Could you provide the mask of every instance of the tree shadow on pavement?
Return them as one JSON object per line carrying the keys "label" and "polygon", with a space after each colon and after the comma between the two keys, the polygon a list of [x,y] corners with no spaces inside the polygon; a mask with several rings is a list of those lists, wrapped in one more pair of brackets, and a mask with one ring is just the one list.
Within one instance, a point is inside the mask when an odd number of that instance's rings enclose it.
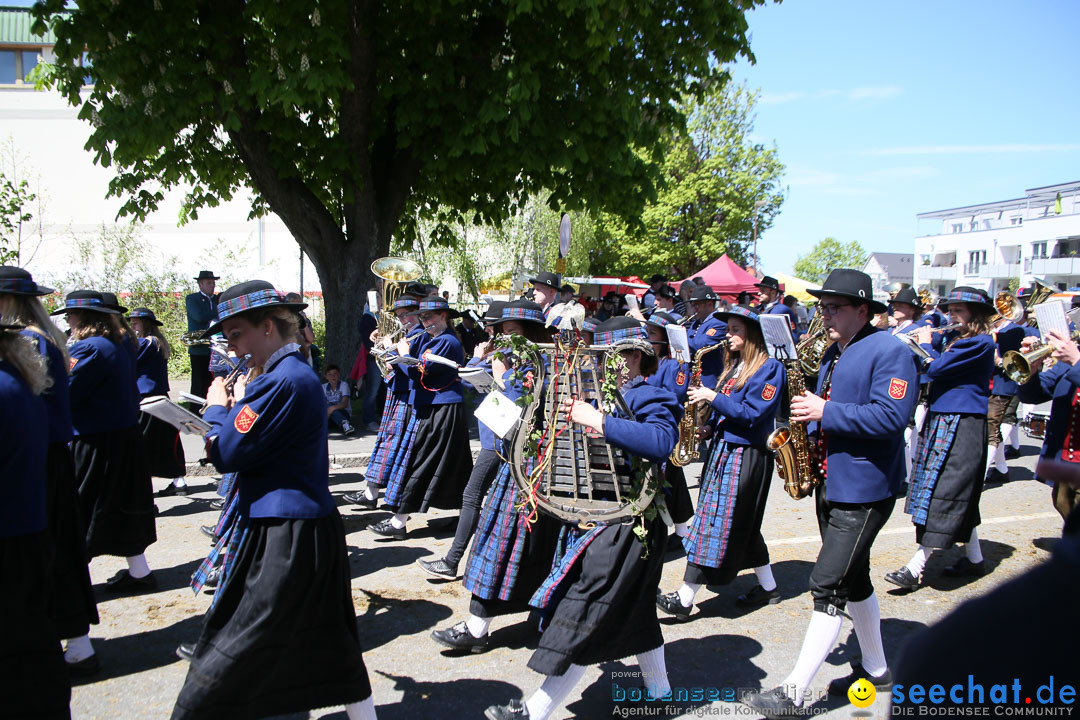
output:
{"label": "tree shadow on pavement", "polygon": [[[350,578],[354,580],[387,568],[404,567],[413,564],[419,558],[426,557],[432,554],[430,550],[420,547],[403,546],[399,544],[388,547],[382,546],[374,548],[362,548],[351,545],[347,546],[350,566]],[[430,577],[418,567],[416,567],[417,579]]]}
{"label": "tree shadow on pavement", "polygon": [[[178,589],[188,587],[193,573],[202,561],[202,558],[167,568],[152,568],[153,574],[157,581],[157,588],[153,591],[137,593],[112,594],[107,591],[105,582],[93,585],[96,600],[99,604],[114,600],[137,596],[147,596]],[[209,544],[206,551],[210,550]]]}
{"label": "tree shadow on pavement", "polygon": [[372,650],[403,636],[412,635],[434,627],[452,616],[451,608],[428,600],[412,597],[396,597],[390,592],[381,595],[367,590],[359,590],[366,598],[366,605],[358,615],[358,627],[360,632],[361,644],[365,652]]}
{"label": "tree shadow on pavement", "polygon": [[[374,671],[395,681],[394,689],[403,693],[402,699],[395,704],[375,704],[379,718],[482,718],[486,708],[492,705],[502,705],[521,697],[521,689],[509,683],[496,680],[456,679],[440,682],[427,682],[379,671]],[[346,720],[347,716],[343,710],[330,714],[312,714],[322,720]]]}
{"label": "tree shadow on pavement", "polygon": [[[758,583],[753,571],[743,573],[727,586],[715,585],[709,586],[709,590],[716,592],[716,596],[697,604],[697,610],[691,617],[697,620],[696,616],[737,619],[760,609],[760,607],[740,607],[736,605],[736,598],[747,592]],[[781,597],[781,603],[808,594],[809,574],[813,567],[813,562],[802,560],[786,560],[773,565],[773,571]]]}
{"label": "tree shadow on pavement", "polygon": [[179,517],[208,512],[214,512],[215,516],[221,512],[211,507],[212,502],[222,499],[215,494],[205,498],[186,497],[181,498],[182,502],[179,502],[175,505],[157,513],[157,517],[161,518],[170,517]]}
{"label": "tree shadow on pavement", "polygon": [[93,644],[101,665],[101,671],[93,676],[82,678],[73,678],[73,685],[89,684],[151,670],[180,661],[175,652],[178,644],[196,642],[202,630],[204,615],[200,613],[186,618],[169,626],[125,636],[110,638],[93,638]]}

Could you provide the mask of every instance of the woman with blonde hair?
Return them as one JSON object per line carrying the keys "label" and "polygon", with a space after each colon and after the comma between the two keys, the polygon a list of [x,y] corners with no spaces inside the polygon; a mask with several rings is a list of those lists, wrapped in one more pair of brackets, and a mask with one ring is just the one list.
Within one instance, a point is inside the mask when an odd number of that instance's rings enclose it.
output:
{"label": "woman with blonde hair", "polygon": [[683,542],[688,556],[681,589],[658,597],[658,608],[682,621],[689,618],[694,598],[703,585],[728,585],[742,569],[753,568],[759,582],[736,601],[741,607],[778,603],[780,596],[772,573],[768,549],[760,532],[775,460],[766,446],[787,380],[783,364],[768,356],[757,312],[743,306],[734,306],[727,312],[716,314],[727,323],[728,343],[723,371],[714,390],[704,386],[688,389],[688,400],[709,403],[715,412],[704,433],[715,435],[704,464],[695,517]]}

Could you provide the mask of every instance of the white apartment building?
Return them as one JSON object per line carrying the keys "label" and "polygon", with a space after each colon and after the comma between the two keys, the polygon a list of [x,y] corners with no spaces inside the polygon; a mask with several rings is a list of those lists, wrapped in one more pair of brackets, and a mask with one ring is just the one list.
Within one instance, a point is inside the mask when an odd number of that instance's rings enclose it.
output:
{"label": "white apartment building", "polygon": [[1062,290],[1080,285],[1080,181],[1027,189],[1023,197],[918,214],[919,234],[915,241],[914,287],[928,286],[935,294],[943,295],[954,287],[964,285],[986,289],[991,295],[1008,288],[1011,279],[1018,278],[1021,287],[1027,286],[1036,278]]}

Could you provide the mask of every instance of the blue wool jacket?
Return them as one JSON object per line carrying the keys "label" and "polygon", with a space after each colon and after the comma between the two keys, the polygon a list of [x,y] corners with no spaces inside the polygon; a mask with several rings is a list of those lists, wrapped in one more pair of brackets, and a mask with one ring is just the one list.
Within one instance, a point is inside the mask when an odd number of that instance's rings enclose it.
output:
{"label": "blue wool jacket", "polygon": [[[408,372],[408,368],[399,364],[394,366],[390,376],[386,381],[388,385],[388,390],[401,400],[407,400],[411,392],[411,382]],[[422,344],[418,344],[418,340],[422,342],[429,337],[420,324],[406,332],[405,339],[409,341],[411,357],[420,357],[413,354],[414,349],[418,350],[422,349]]]}
{"label": "blue wool jacket", "polygon": [[125,347],[106,338],[93,336],[75,343],[69,348],[70,363],[69,392],[74,435],[92,434],[127,428],[137,423],[139,398],[137,392],[134,357]]}
{"label": "blue wool jacket", "polygon": [[830,399],[826,402],[821,423],[809,423],[808,430],[812,435],[824,430],[827,434],[827,476],[825,484],[826,499],[832,502],[869,503],[895,496],[906,475],[904,452],[904,433],[918,396],[917,375],[910,351],[891,335],[866,324],[840,354],[835,343],[826,350],[822,360],[820,377],[822,381],[832,373]]}
{"label": "blue wool jacket", "polygon": [[978,335],[973,337],[958,339],[940,353],[927,343],[921,344],[934,359],[924,362],[926,376],[930,380],[929,401],[929,411],[941,413],[960,413],[982,415],[987,414],[990,391],[990,380],[993,372],[995,345],[993,339],[987,335]]}
{"label": "blue wool jacket", "polygon": [[1020,386],[1018,394],[1021,402],[1032,404],[1040,404],[1048,401],[1052,403],[1041,452],[1041,457],[1056,457],[1060,455],[1064,442],[1072,412],[1072,401],[1076,390],[1080,385],[1080,364],[1070,365],[1058,361],[1052,368],[1038,373],[1026,383]]}
{"label": "blue wool jacket", "polygon": [[[710,313],[704,321],[696,319],[686,326],[689,346],[692,356],[696,355],[697,351],[707,346],[716,344],[727,337],[727,324]],[[702,371],[701,382],[704,387],[715,388],[716,381],[723,371],[723,352],[718,350],[705,355],[702,361]]]}
{"label": "blue wool jacket", "polygon": [[[782,398],[786,379],[786,370],[780,361],[769,358],[747,382],[741,389],[732,389],[733,381],[722,383],[711,405],[718,414],[713,417],[718,436],[722,441],[742,445],[749,445],[764,449],[769,435],[774,429],[774,420]],[[728,386],[726,393],[724,386]]]}
{"label": "blue wool jacket", "polygon": [[157,338],[140,338],[136,363],[137,385],[141,398],[163,395],[168,395],[169,389],[167,361]]}
{"label": "blue wool jacket", "polygon": [[45,467],[48,438],[48,417],[44,400],[33,394],[19,372],[7,362],[0,360],[0,431],[0,537],[12,537],[39,532],[47,528]]}
{"label": "blue wool jacket", "polygon": [[[997,356],[1003,359],[1008,351],[1019,351],[1023,340],[1026,336],[1023,327],[1014,323],[1009,323],[996,332]],[[1019,387],[1017,383],[1006,376],[1001,367],[995,364],[990,394],[1000,396],[1013,396],[1017,395]]]}
{"label": "blue wool jacket", "polygon": [[207,409],[203,418],[214,427],[208,435],[208,457],[220,472],[237,472],[238,510],[248,518],[322,518],[336,507],[328,489],[328,458],[326,402],[318,377],[299,352],[290,352],[279,359],[261,375],[252,380],[246,387],[244,398],[229,411],[218,405]]}
{"label": "blue wool jacket", "polygon": [[607,414],[604,423],[605,438],[610,444],[636,456],[658,463],[665,462],[678,442],[678,424],[682,414],[682,408],[673,394],[666,390],[648,385],[641,376],[624,385],[621,392],[633,416],[629,418],[620,417],[618,412]]}
{"label": "blue wool jacket", "polygon": [[48,372],[53,382],[51,386],[41,396],[45,403],[48,417],[48,443],[69,443],[73,437],[68,380],[68,364],[64,359],[63,351],[41,334],[28,329],[20,333],[34,344],[40,354],[46,358]]}
{"label": "blue wool jacket", "polygon": [[426,360],[426,355],[431,353],[453,361],[460,365],[465,363],[464,352],[460,342],[453,330],[449,327],[437,336],[432,337],[426,333],[427,338],[414,356],[422,361],[419,365],[408,367],[412,390],[408,401],[414,406],[438,405],[459,403],[463,401],[463,384],[459,378],[457,369],[438,362]]}
{"label": "blue wool jacket", "polygon": [[690,380],[690,363],[681,363],[670,357],[664,357],[659,360],[657,372],[647,378],[646,382],[651,386],[665,389],[674,394],[680,403],[686,403],[686,395]]}

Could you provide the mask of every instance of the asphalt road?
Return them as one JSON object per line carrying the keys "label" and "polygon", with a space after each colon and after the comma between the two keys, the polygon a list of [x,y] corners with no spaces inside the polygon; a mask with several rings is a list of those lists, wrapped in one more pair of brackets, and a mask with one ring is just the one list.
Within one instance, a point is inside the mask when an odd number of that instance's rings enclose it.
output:
{"label": "asphalt road", "polygon": [[[364,528],[388,516],[385,511],[364,512],[341,507],[348,535],[353,597],[380,718],[481,718],[485,707],[533,692],[542,679],[525,666],[536,638],[523,613],[495,620],[492,627],[494,650],[480,655],[456,656],[442,650],[428,634],[466,617],[469,595],[458,582],[430,581],[414,560],[441,557],[449,545],[456,513],[441,511],[412,519],[405,542],[379,540]],[[159,499],[158,540],[146,553],[160,583],[157,593],[114,599],[103,594],[103,582],[124,565],[121,558],[97,558],[91,566],[102,622],[90,632],[103,667],[99,675],[74,687],[71,708],[75,718],[168,718],[188,667],[173,654],[176,645],[197,638],[210,597],[193,595],[188,579],[210,546],[198,527],[216,521],[212,478],[191,477],[193,495]],[[773,687],[783,681],[795,662],[812,605],[807,589],[809,572],[820,545],[811,500],[795,501],[784,495],[780,481],[774,480],[763,530],[783,597],[779,604],[749,611],[735,607],[732,600],[755,583],[752,571],[743,572],[730,586],[702,589],[690,622],[663,620],[668,670],[673,687],[708,689]],[[873,570],[880,601],[887,657],[895,659],[909,633],[937,620],[966,599],[978,596],[1048,558],[1046,548],[1060,533],[1062,522],[1050,505],[1048,488],[1031,477],[1038,445],[1024,437],[1023,457],[1011,461],[1008,481],[989,484],[982,498],[980,535],[990,573],[979,579],[948,579],[940,571],[960,555],[959,549],[936,553],[927,565],[925,586],[908,595],[895,594],[880,577],[907,561],[914,549],[914,531],[899,505],[873,548]],[[621,705],[613,700],[621,688],[637,686],[636,663],[631,658],[591,668],[554,718],[599,718],[620,716]],[[848,673],[847,662],[859,652],[849,620],[845,621],[840,641],[813,683],[822,693],[830,680]],[[748,716],[746,709],[734,702],[687,702],[663,717]],[[334,497],[363,486],[357,470],[336,470],[329,479]],[[668,556],[661,590],[675,590],[681,582],[684,559]],[[816,702],[815,711],[830,717],[849,717],[853,710],[843,698]],[[332,439],[332,452],[365,452],[374,440],[370,435],[347,440]],[[332,708],[292,717],[345,718],[342,708]],[[888,704],[883,692],[866,715],[884,718]],[[695,496],[699,466],[691,466],[687,473]],[[189,456],[198,451],[198,444],[189,442]]]}

